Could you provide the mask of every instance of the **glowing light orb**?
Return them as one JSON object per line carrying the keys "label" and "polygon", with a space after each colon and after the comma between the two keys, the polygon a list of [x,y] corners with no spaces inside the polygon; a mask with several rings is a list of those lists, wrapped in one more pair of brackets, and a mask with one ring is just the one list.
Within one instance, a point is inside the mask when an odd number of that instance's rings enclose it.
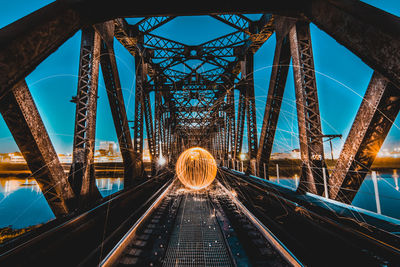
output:
{"label": "glowing light orb", "polygon": [[217,171],[217,165],[215,160],[211,154],[206,150],[202,148],[198,147],[193,147],[185,151],[180,155],[176,164],[176,173],[180,181],[187,187],[197,190],[205,188],[211,184],[215,178]]}

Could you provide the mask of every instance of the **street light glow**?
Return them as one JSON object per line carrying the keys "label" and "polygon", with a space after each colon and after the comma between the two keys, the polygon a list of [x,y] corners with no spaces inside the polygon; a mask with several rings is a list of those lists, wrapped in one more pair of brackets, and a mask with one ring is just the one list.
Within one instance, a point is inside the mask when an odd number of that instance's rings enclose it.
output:
{"label": "street light glow", "polygon": [[166,164],[166,159],[162,156],[161,155],[158,159],[158,163],[161,167],[162,166]]}

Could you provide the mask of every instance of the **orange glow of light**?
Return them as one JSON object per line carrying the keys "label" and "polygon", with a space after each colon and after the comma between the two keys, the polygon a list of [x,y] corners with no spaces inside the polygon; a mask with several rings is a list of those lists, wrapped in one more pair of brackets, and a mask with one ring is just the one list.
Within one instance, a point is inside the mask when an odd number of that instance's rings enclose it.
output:
{"label": "orange glow of light", "polygon": [[211,184],[215,178],[217,171],[217,165],[215,160],[211,154],[206,150],[202,148],[198,147],[193,147],[185,151],[180,155],[176,164],[176,173],[180,181],[187,187],[191,189],[198,190],[205,188]]}

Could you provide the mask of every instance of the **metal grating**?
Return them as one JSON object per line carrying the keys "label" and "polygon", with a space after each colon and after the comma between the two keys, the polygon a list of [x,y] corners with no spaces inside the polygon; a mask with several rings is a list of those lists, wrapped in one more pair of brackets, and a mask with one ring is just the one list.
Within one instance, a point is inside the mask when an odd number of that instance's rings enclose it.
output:
{"label": "metal grating", "polygon": [[163,266],[233,266],[225,243],[220,229],[215,217],[214,211],[210,206],[208,198],[206,194],[186,194],[178,212],[174,229],[170,238]]}

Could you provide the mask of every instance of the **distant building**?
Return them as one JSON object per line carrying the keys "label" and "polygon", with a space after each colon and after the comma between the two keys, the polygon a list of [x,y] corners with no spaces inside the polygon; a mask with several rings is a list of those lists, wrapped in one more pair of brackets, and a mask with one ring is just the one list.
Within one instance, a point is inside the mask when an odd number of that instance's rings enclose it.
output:
{"label": "distant building", "polygon": [[25,159],[24,158],[20,152],[15,152],[13,153],[9,153],[8,155],[10,159],[10,163],[26,163]]}
{"label": "distant building", "polygon": [[271,159],[277,159],[275,160],[284,159],[300,159],[300,150],[298,149],[293,149],[292,151],[288,153],[287,152],[279,153],[281,152],[273,153],[271,155]]}
{"label": "distant building", "polygon": [[58,154],[59,159],[60,163],[72,163],[72,155],[70,154]]}
{"label": "distant building", "polygon": [[144,139],[143,150],[143,161],[146,162],[150,162],[151,160],[150,153],[148,145],[148,139]]}
{"label": "distant building", "polygon": [[289,153],[272,153],[271,155],[271,159],[289,159],[291,158],[291,154]]}
{"label": "distant building", "polygon": [[294,159],[300,159],[301,157],[300,153],[300,149],[296,148],[298,149],[293,149],[290,154],[291,154],[291,158]]}
{"label": "distant building", "polygon": [[112,141],[100,141],[99,150],[102,155],[101,151],[103,151],[104,154],[109,156],[113,156],[117,154],[117,149],[118,147],[116,143]]}

